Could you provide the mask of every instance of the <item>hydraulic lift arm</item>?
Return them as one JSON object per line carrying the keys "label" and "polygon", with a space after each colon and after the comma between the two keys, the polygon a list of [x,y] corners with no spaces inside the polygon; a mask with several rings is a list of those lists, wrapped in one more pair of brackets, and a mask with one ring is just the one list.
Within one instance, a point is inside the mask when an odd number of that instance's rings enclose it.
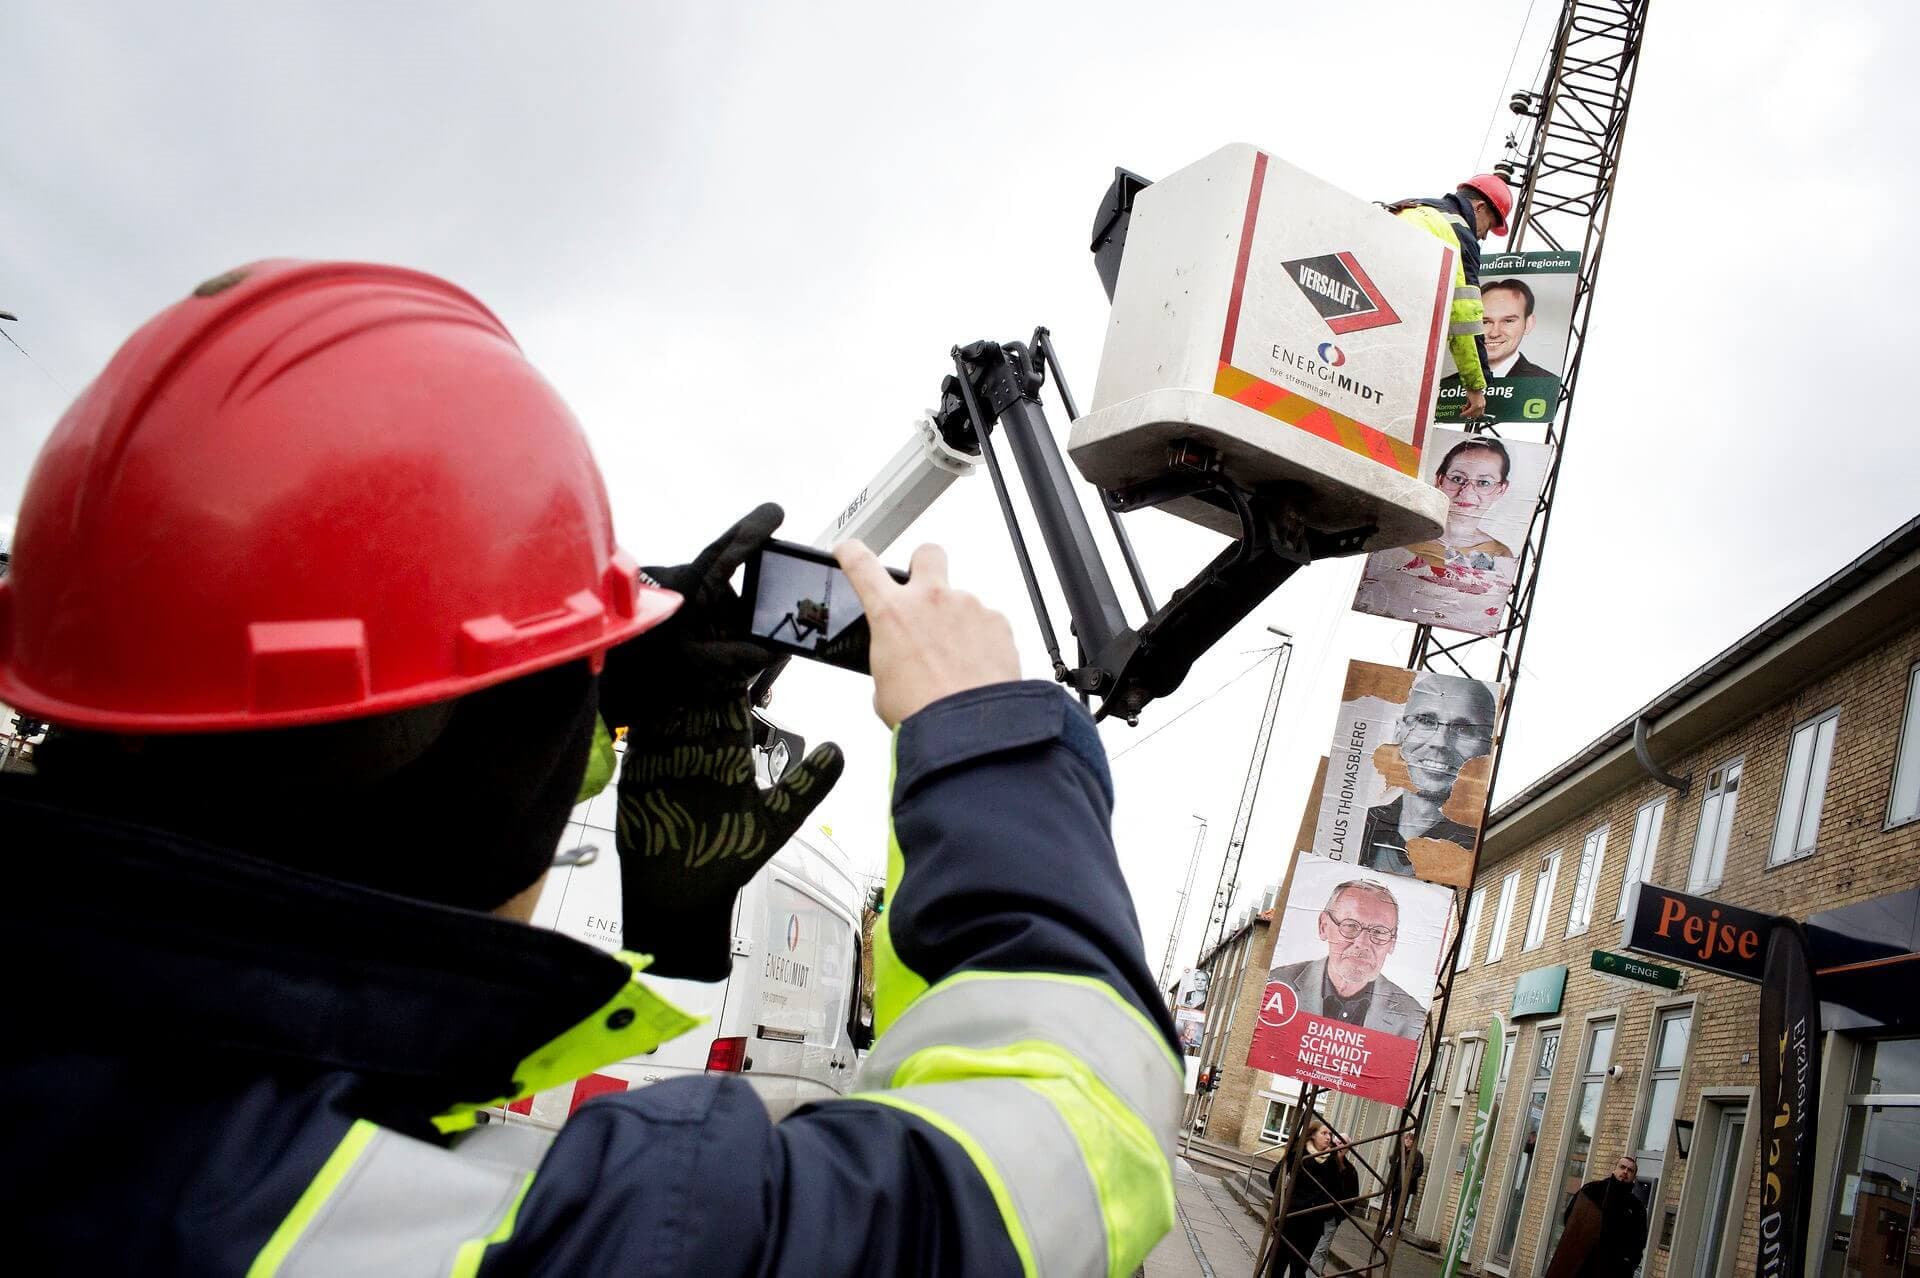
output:
{"label": "hydraulic lift arm", "polygon": [[[1160,480],[1100,494],[1147,620],[1138,628],[1130,626],[1039,398],[1050,366],[1071,417],[1076,415],[1045,328],[1028,343],[976,342],[953,351],[956,370],[943,384],[940,410],[920,417],[911,439],[842,510],[816,540],[825,547],[856,537],[878,553],[887,548],[982,456],[987,462],[1057,680],[1101,700],[1099,717],[1114,713],[1134,723],[1145,704],[1178,688],[1193,662],[1293,573],[1317,556],[1351,552],[1371,530],[1365,527],[1336,537],[1309,531],[1298,511],[1299,495],[1286,484],[1245,491],[1227,479],[1210,451],[1196,445],[1173,450]],[[1233,513],[1240,520],[1241,536],[1158,608],[1117,516],[1177,497],[1199,497]],[[1004,465],[994,441],[997,432],[1012,451],[1069,612],[1079,651],[1077,664],[1066,663],[1007,488]]]}
{"label": "hydraulic lift arm", "polygon": [[[1056,679],[1099,704],[1096,715],[1136,722],[1144,706],[1178,688],[1194,663],[1300,567],[1317,559],[1413,542],[1438,530],[1445,502],[1413,472],[1432,401],[1417,358],[1432,366],[1439,324],[1434,278],[1447,279],[1451,261],[1440,248],[1365,204],[1248,147],[1236,145],[1170,177],[1149,195],[1155,219],[1134,225],[1135,200],[1153,184],[1119,168],[1096,213],[1090,247],[1116,316],[1100,375],[1107,402],[1074,430],[1072,473],[1046,416],[1040,393],[1051,376],[1070,423],[1080,418],[1046,328],[1024,341],[978,341],[953,348],[937,409],[917,421],[913,437],[831,522],[818,539],[822,546],[857,537],[881,552],[980,458],[987,466]],[[1118,516],[1155,506],[1228,535],[1232,542],[1162,604],[1156,604]],[[1319,391],[1264,382],[1251,408],[1214,382],[1214,366],[1240,380],[1278,374],[1255,368],[1271,343],[1273,360],[1297,361],[1292,342],[1343,368],[1334,408],[1322,405]],[[1076,659],[1067,662],[1010,495],[1006,453],[1017,469],[1069,617]],[[1146,619],[1130,625],[1082,503],[1079,483],[1093,482]],[[1367,288],[1346,287],[1340,315],[1300,298],[1350,267]],[[1262,183],[1281,192],[1278,232],[1253,233]],[[1261,307],[1254,353],[1233,346],[1245,285],[1249,316]],[[1199,319],[1203,290],[1225,314],[1226,336]],[[1337,414],[1353,402],[1363,403],[1377,427]],[[1351,357],[1323,339],[1330,334],[1349,344]],[[1154,290],[1173,290],[1164,308]]]}

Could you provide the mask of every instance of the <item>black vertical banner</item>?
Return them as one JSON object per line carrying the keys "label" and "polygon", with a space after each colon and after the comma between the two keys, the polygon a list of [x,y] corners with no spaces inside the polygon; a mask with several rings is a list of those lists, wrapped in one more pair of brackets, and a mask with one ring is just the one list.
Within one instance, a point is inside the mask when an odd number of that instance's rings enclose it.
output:
{"label": "black vertical banner", "polygon": [[1760,1213],[1760,1244],[1756,1262],[1756,1278],[1802,1278],[1808,1242],[1819,1081],[1819,1012],[1805,934],[1798,922],[1781,918],[1774,923],[1767,942],[1759,1014],[1759,1042],[1762,1179]]}

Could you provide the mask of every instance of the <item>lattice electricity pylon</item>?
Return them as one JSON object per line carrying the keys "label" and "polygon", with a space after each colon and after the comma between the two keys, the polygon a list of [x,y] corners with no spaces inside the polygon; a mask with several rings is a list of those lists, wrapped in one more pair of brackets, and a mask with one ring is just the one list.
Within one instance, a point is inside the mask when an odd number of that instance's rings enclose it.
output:
{"label": "lattice electricity pylon", "polygon": [[[1429,626],[1417,626],[1408,666],[1495,681],[1506,687],[1497,718],[1494,755],[1480,827],[1484,831],[1506,735],[1568,433],[1645,25],[1648,0],[1565,0],[1541,89],[1513,95],[1510,107],[1523,119],[1510,148],[1524,160],[1509,159],[1502,167],[1520,193],[1511,221],[1516,252],[1533,236],[1553,250],[1580,250],[1567,359],[1558,409],[1541,440],[1552,450],[1548,473],[1531,517],[1504,626],[1491,636],[1440,636]],[[1393,1129],[1355,1142],[1356,1147],[1392,1140],[1423,1127],[1437,1053],[1437,1039],[1447,1012],[1462,933],[1458,928],[1442,966],[1442,982],[1425,1026],[1425,1060]],[[1364,1232],[1370,1249],[1366,1260],[1352,1269],[1328,1268],[1325,1278],[1390,1270],[1396,1235],[1385,1238],[1386,1216],[1369,1226],[1357,1212],[1364,1198],[1341,1211]],[[1287,1146],[1293,1151],[1306,1121],[1315,1116],[1321,1089],[1305,1085]],[[1292,1188],[1290,1178],[1269,1220],[1284,1219]],[[1469,900],[1472,886],[1459,890],[1458,901]]]}

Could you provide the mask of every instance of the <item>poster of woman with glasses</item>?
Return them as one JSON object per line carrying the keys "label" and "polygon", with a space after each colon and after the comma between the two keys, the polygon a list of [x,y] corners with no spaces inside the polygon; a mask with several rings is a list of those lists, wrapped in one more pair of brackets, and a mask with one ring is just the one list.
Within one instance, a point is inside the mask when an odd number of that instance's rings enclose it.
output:
{"label": "poster of woman with glasses", "polygon": [[1496,685],[1472,679],[1356,661],[1350,663],[1318,812],[1312,851],[1337,863],[1464,888],[1469,884],[1490,775],[1500,692]]}
{"label": "poster of woman with glasses", "polygon": [[1447,888],[1370,871],[1314,854],[1302,854],[1295,863],[1248,1063],[1299,1080],[1395,1104],[1405,1100],[1432,996],[1454,897]]}
{"label": "poster of woman with glasses", "polygon": [[1430,478],[1448,499],[1447,523],[1438,538],[1399,549],[1378,551],[1368,557],[1353,606],[1358,612],[1483,635],[1499,631],[1517,574],[1517,548],[1521,546],[1549,466],[1548,446],[1444,429],[1431,431],[1425,450]]}

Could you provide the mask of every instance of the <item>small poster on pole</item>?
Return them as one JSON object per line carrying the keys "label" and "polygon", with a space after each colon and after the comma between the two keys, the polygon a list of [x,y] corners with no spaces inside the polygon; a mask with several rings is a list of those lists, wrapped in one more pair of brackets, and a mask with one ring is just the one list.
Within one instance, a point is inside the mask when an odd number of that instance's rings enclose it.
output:
{"label": "small poster on pole", "polygon": [[[1555,418],[1560,398],[1580,259],[1579,252],[1539,251],[1483,256],[1479,269],[1489,381],[1485,396],[1487,417],[1499,423],[1547,423]],[[1468,396],[1456,371],[1440,381],[1438,416],[1443,421],[1459,419]]]}
{"label": "small poster on pole", "polygon": [[1439,536],[1401,548],[1377,551],[1368,557],[1352,608],[1362,613],[1482,635],[1498,634],[1518,576],[1519,556],[1550,467],[1552,450],[1544,444],[1502,440],[1491,434],[1438,429],[1429,435],[1422,476],[1440,490],[1448,502],[1446,522]]}
{"label": "small poster on pole", "polygon": [[1373,871],[1462,887],[1470,882],[1490,776],[1499,698],[1498,685],[1473,679],[1355,661],[1350,663],[1319,811],[1312,851],[1326,858]]}

